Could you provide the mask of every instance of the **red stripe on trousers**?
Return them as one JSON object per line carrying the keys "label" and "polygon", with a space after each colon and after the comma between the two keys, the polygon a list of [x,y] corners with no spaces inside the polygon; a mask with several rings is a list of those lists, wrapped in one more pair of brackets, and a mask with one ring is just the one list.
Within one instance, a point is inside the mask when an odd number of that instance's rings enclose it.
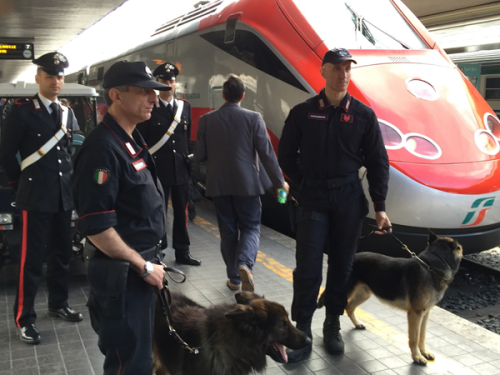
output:
{"label": "red stripe on trousers", "polygon": [[120,366],[119,364],[118,374],[116,375],[120,375],[121,371],[121,360],[118,350],[118,348],[116,348],[116,352],[119,362]]}
{"label": "red stripe on trousers", "polygon": [[27,224],[28,226],[27,219],[27,211],[22,211],[23,222],[22,235],[22,246],[21,250],[20,271],[19,275],[18,296],[18,302],[16,320],[16,324],[18,328],[21,328],[19,321],[22,313],[24,300],[24,269],[26,257],[27,247]]}

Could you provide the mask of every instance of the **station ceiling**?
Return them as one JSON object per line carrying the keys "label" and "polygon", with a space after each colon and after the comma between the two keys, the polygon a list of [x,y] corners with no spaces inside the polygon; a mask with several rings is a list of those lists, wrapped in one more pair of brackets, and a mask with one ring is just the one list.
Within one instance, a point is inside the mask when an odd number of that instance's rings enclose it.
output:
{"label": "station ceiling", "polygon": [[[35,57],[56,50],[68,42],[81,32],[91,26],[107,14],[122,4],[124,0],[50,0],[0,0],[0,44],[9,38],[34,39],[35,47]],[[462,22],[468,18],[477,17],[479,13],[492,14],[491,6],[500,5],[500,1],[482,0],[402,0],[415,14],[427,26],[451,22]],[[14,60],[1,60],[0,65],[0,83],[11,82],[28,67],[32,65],[30,61]]]}

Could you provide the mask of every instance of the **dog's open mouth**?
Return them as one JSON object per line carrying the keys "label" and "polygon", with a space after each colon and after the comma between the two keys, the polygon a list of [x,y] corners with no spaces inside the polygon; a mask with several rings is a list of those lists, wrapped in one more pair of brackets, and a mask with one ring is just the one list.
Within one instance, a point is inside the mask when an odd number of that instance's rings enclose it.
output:
{"label": "dog's open mouth", "polygon": [[285,348],[282,344],[275,342],[269,347],[269,348],[267,352],[268,355],[275,361],[279,363],[287,363],[288,361],[288,357]]}

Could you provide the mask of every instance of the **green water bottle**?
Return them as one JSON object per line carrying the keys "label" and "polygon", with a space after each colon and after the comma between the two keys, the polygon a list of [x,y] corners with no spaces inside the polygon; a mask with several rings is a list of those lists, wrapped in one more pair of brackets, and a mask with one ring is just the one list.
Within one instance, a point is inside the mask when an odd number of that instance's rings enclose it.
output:
{"label": "green water bottle", "polygon": [[287,192],[283,189],[278,189],[277,192],[277,199],[280,204],[285,204],[287,200]]}

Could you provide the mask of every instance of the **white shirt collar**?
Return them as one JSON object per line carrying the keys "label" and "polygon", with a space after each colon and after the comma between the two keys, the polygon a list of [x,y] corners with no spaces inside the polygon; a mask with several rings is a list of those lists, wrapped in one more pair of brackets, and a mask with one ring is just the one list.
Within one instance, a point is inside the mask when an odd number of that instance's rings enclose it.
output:
{"label": "white shirt collar", "polygon": [[165,106],[166,107],[167,107],[169,103],[172,107],[173,109],[174,105],[174,98],[173,96],[170,102],[168,102],[166,101],[159,97],[159,98],[163,103]]}
{"label": "white shirt collar", "polygon": [[[47,98],[45,97],[44,97],[39,91],[38,96],[40,100],[47,109],[50,115],[52,112],[52,108],[50,108],[50,106],[53,102]],[[59,100],[56,99],[55,103],[60,104]]]}

